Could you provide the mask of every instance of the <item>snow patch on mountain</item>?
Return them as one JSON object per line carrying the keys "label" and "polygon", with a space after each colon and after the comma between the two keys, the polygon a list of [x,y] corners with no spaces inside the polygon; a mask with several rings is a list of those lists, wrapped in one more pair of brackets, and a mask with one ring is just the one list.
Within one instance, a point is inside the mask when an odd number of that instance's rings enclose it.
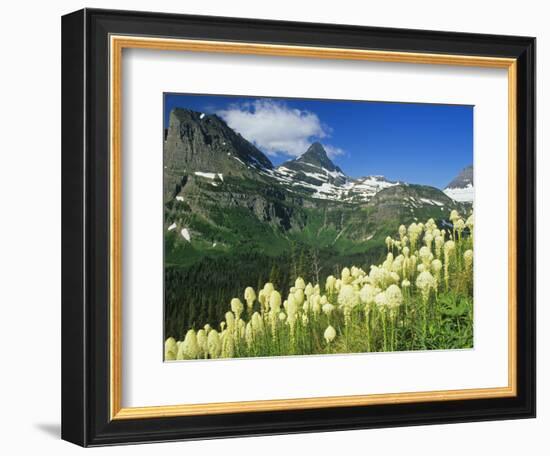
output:
{"label": "snow patch on mountain", "polygon": [[191,241],[191,238],[189,230],[187,228],[183,228],[181,231],[181,234],[184,239],[189,242]]}
{"label": "snow patch on mountain", "polygon": [[471,165],[459,171],[460,172],[447,186],[444,190],[444,193],[455,201],[462,202],[472,203],[474,199],[473,170],[473,166]]}
{"label": "snow patch on mountain", "polygon": [[467,202],[472,203],[474,200],[474,188],[472,184],[468,184],[465,188],[445,188],[444,193],[452,199],[459,202]]}

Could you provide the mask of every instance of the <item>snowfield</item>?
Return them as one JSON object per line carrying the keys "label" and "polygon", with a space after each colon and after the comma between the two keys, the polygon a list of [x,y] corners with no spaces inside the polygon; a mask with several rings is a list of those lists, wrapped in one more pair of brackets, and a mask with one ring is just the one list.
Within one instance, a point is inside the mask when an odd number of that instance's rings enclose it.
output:
{"label": "snowfield", "polygon": [[474,188],[470,183],[466,187],[462,188],[445,188],[444,193],[452,199],[459,202],[467,202],[472,203],[474,199]]}

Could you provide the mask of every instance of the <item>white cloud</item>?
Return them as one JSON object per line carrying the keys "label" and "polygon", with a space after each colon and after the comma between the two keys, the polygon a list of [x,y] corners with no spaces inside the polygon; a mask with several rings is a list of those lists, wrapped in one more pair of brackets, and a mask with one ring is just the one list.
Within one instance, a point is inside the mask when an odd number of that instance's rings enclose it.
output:
{"label": "white cloud", "polygon": [[323,144],[323,146],[326,150],[327,154],[330,158],[334,158],[341,155],[345,155],[345,151],[342,149],[338,147],[332,146],[327,144]]}
{"label": "white cloud", "polygon": [[[330,128],[322,123],[315,113],[308,111],[291,108],[281,102],[270,100],[257,100],[250,102],[237,104],[229,106],[228,109],[222,110],[217,113],[226,121],[229,126],[269,155],[285,155],[296,157],[304,153],[313,141],[328,137],[330,133]],[[341,149],[325,145],[328,154],[333,157],[344,153]]]}

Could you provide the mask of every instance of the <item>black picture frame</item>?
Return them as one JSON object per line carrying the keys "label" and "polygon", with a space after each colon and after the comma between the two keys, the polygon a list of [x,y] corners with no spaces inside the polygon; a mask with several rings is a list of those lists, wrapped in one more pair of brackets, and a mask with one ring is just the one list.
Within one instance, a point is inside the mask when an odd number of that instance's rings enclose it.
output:
{"label": "black picture frame", "polygon": [[[528,37],[488,35],[246,19],[89,9],[84,9],[62,17],[62,438],[81,446],[92,446],[159,441],[373,428],[535,417],[535,66],[535,39]],[[426,402],[194,416],[116,420],[110,420],[109,274],[109,37],[113,34],[246,42],[459,55],[517,58],[517,221],[517,313],[517,393],[516,397]]]}

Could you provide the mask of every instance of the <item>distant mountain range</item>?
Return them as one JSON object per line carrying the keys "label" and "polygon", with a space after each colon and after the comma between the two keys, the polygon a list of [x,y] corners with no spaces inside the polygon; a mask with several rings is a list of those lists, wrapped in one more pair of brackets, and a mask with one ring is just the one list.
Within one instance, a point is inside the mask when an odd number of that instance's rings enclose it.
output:
{"label": "distant mountain range", "polygon": [[[307,230],[313,212],[322,213],[325,220],[323,230],[334,230],[335,235],[357,242],[374,239],[386,222],[404,223],[430,216],[442,219],[454,208],[466,209],[473,196],[472,167],[466,168],[449,185],[444,192],[434,187],[391,181],[382,176],[349,177],[331,161],[322,145],[316,141],[299,157],[275,167],[266,155],[227,125],[220,117],[184,109],[176,108],[171,113],[164,146],[164,193],[166,206],[165,223],[167,230],[178,232],[185,228],[187,235],[180,238],[200,248],[198,241],[209,235],[218,246],[231,245],[224,230],[224,222],[213,216],[220,211],[245,210],[244,218],[255,216],[255,222],[265,223],[280,230],[276,235],[286,236]],[[340,214],[337,224],[328,215]]]}

